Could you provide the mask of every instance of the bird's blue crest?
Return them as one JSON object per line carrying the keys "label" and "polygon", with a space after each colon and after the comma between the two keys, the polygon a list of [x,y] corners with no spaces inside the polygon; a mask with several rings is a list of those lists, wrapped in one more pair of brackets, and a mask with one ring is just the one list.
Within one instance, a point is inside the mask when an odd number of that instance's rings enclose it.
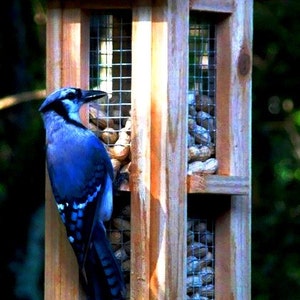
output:
{"label": "bird's blue crest", "polygon": [[38,110],[42,112],[47,107],[53,103],[62,101],[68,99],[72,101],[75,100],[79,102],[83,103],[91,101],[107,96],[107,93],[103,91],[97,90],[83,90],[79,88],[73,87],[63,87],[63,88],[55,90],[55,91],[48,95],[44,102],[42,104]]}
{"label": "bird's blue crest", "polygon": [[45,101],[42,104],[39,109],[39,111],[41,111],[50,104],[56,101],[59,101],[65,99],[68,93],[76,93],[77,88],[71,87],[63,87],[65,88],[58,89],[54,91],[46,97]]}

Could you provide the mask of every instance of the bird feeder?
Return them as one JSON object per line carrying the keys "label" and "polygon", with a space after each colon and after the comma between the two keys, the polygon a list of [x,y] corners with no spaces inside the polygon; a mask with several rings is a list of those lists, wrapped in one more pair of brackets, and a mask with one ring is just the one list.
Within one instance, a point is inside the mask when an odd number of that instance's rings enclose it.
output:
{"label": "bird feeder", "polygon": [[[98,1],[94,0],[80,1],[47,0],[47,92],[65,86],[74,86],[86,89],[100,89],[108,92],[108,98],[101,102],[91,104],[82,111],[82,118],[85,125],[96,133],[107,148],[114,166],[117,191],[114,200],[114,214],[106,230],[123,270],[127,285],[128,299],[250,299],[251,189],[251,54],[252,46],[252,1],[230,0],[195,0],[191,1],[173,0]],[[78,267],[55,206],[48,178],[46,184],[46,230],[45,299],[86,299],[79,285]]]}

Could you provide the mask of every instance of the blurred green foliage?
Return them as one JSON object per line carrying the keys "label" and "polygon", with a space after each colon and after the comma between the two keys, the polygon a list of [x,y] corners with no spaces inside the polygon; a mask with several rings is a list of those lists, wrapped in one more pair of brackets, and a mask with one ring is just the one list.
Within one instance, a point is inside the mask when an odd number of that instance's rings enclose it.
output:
{"label": "blurred green foliage", "polygon": [[[296,0],[271,0],[269,1],[254,1],[253,85],[253,181],[252,298],[257,300],[280,299],[298,299],[300,292],[300,204],[298,199],[300,191],[300,106],[299,97],[300,77],[298,67],[300,55],[300,2]],[[42,299],[43,288],[44,176],[44,136],[40,116],[37,110],[40,102],[32,101],[0,111],[0,233],[5,247],[1,247],[0,266],[0,279],[3,294],[9,299]],[[45,88],[45,0],[12,0],[2,4],[3,8],[0,12],[1,29],[0,33],[0,97],[24,91]]]}
{"label": "blurred green foliage", "polygon": [[[0,111],[0,234],[2,242],[0,260],[0,279],[2,290],[2,294],[5,299],[23,299],[38,300],[43,298],[44,214],[44,184],[45,180],[44,137],[42,124],[38,109],[41,101],[29,101]],[[6,96],[22,92],[45,88],[45,18],[43,19],[45,3],[38,0],[23,1],[19,0],[3,1],[0,12],[0,22],[1,26],[0,37],[0,98]]]}
{"label": "blurred green foliage", "polygon": [[300,186],[300,139],[299,132],[300,126],[299,77],[298,63],[300,56],[300,19],[300,1],[254,1],[253,83],[253,208],[252,281],[253,299],[299,299],[300,287],[300,258],[299,254],[300,244],[300,204],[299,200]]}

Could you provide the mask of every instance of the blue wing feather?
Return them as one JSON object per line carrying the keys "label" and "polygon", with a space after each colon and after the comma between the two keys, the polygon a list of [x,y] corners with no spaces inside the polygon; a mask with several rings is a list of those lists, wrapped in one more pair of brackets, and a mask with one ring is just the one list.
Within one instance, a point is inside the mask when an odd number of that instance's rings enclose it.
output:
{"label": "blue wing feather", "polygon": [[[101,197],[99,197],[101,189],[109,191],[112,180],[112,170],[111,163],[103,146],[96,136],[89,131],[82,129],[81,140],[78,136],[72,138],[72,134],[66,136],[62,136],[62,145],[67,145],[72,143],[72,153],[68,153],[69,146],[60,150],[60,155],[58,156],[50,152],[52,151],[51,144],[47,144],[47,162],[50,180],[52,184],[53,191],[62,220],[66,227],[67,234],[72,246],[76,248],[76,253],[82,253],[78,259],[81,266],[88,246],[90,235],[93,229],[94,218],[105,216],[104,222],[110,218],[112,211],[112,195],[107,196],[108,193],[101,193]],[[79,160],[73,161],[72,157],[83,157]],[[55,147],[54,151],[58,151]]]}

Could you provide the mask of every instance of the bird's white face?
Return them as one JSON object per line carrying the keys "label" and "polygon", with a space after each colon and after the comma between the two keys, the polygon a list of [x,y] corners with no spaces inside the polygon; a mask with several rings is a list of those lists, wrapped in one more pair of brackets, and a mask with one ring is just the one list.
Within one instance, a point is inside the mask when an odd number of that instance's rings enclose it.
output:
{"label": "bird's white face", "polygon": [[61,101],[66,109],[68,113],[69,118],[74,120],[80,122],[79,113],[80,108],[84,101],[80,101],[81,93],[78,89],[71,88],[61,89],[60,97]]}
{"label": "bird's white face", "polygon": [[81,105],[78,105],[78,102],[79,101],[66,99],[62,101],[62,102],[66,109],[68,113],[69,118],[76,121],[80,122],[79,113],[79,112]]}
{"label": "bird's white face", "polygon": [[80,109],[81,105],[78,105],[78,101],[74,100],[64,99],[62,102],[64,106],[67,110],[70,113],[68,114],[73,113],[78,113],[79,109]]}

